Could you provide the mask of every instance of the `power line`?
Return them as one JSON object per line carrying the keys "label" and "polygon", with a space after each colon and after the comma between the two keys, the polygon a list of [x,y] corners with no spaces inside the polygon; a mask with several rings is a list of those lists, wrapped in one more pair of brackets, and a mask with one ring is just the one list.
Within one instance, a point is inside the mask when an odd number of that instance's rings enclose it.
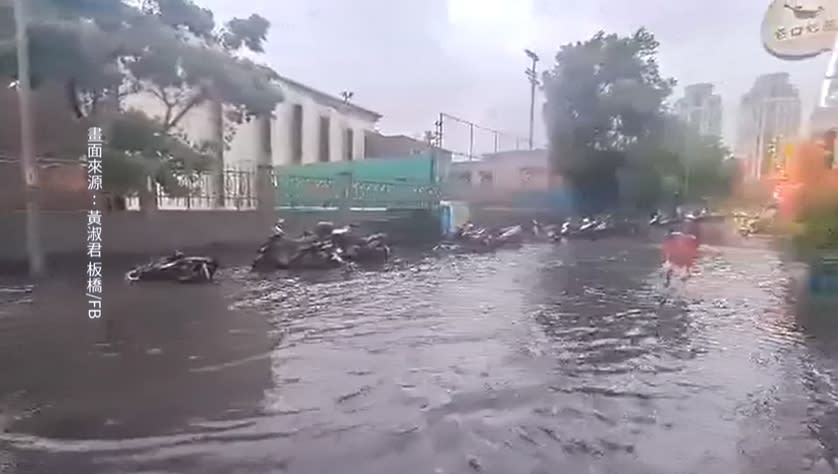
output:
{"label": "power line", "polygon": [[515,141],[515,150],[520,150],[522,142],[527,144],[527,138],[511,133],[478,124],[472,121],[461,118],[447,113],[441,112],[438,119],[435,123],[435,136],[437,144],[440,148],[444,148],[444,137],[450,137],[450,133],[446,133],[445,127],[446,121],[452,121],[468,126],[468,149],[467,153],[456,153],[470,159],[478,158],[475,154],[475,131],[482,131],[491,134],[493,138],[493,150],[495,153],[508,150],[501,150],[500,143],[500,138],[509,138]]}

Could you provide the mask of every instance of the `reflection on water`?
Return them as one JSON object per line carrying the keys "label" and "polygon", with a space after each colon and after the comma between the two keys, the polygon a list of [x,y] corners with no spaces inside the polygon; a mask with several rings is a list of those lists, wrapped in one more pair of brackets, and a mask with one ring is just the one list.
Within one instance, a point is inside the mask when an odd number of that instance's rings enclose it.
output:
{"label": "reflection on water", "polygon": [[[226,270],[215,287],[154,287],[105,289],[118,294],[119,314],[110,327],[72,321],[70,288],[52,288],[48,303],[39,288],[30,304],[0,302],[1,354],[18,354],[8,368],[35,359],[35,374],[19,369],[2,381],[1,401],[22,417],[2,439],[13,447],[18,464],[38,460],[42,472],[315,473],[615,472],[628,473],[713,472],[832,472],[833,453],[838,453],[838,346],[835,332],[803,330],[786,304],[787,277],[777,257],[765,250],[709,248],[694,279],[664,292],[655,247],[581,241],[567,246],[533,246],[493,255],[440,257],[396,264],[384,269],[259,278],[242,269]],[[84,379],[67,376],[74,371],[88,371]]]}

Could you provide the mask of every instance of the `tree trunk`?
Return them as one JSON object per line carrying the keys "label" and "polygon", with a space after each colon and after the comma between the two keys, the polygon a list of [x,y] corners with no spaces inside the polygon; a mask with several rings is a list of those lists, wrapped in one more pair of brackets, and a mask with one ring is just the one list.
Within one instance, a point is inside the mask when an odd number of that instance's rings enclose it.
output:
{"label": "tree trunk", "polygon": [[138,194],[140,211],[144,214],[149,215],[155,213],[158,209],[158,204],[156,188],[156,184],[153,180],[149,178],[146,185]]}

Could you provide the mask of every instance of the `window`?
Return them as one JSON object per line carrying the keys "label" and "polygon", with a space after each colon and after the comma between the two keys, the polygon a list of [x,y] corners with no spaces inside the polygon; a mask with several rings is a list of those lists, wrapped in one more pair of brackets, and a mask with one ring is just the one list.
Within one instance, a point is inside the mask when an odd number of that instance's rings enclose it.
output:
{"label": "window", "polygon": [[470,171],[464,171],[460,172],[454,173],[454,179],[458,182],[468,184],[470,185],[472,181],[472,175]]}
{"label": "window", "polygon": [[528,186],[532,181],[534,173],[535,175],[533,168],[524,167],[519,170],[521,181],[522,186]]}
{"label": "window", "polygon": [[320,162],[329,162],[330,152],[330,135],[329,137],[330,123],[329,118],[325,116],[320,116],[319,135],[319,152],[318,156]]}
{"label": "window", "polygon": [[352,161],[354,157],[354,131],[350,128],[346,128],[344,138],[344,156],[346,161]]}
{"label": "window", "polygon": [[269,156],[272,154],[272,120],[269,116],[267,117],[263,117],[260,122],[261,127],[260,132],[262,151]]}
{"label": "window", "polygon": [[545,168],[541,167],[523,167],[519,169],[519,172],[522,186],[530,186],[535,184],[536,180],[540,178],[543,180],[543,176],[547,174]]}
{"label": "window", "polygon": [[290,142],[291,146],[291,158],[292,162],[297,164],[302,163],[303,147],[303,107],[299,104],[295,104],[292,109],[291,134],[291,138]]}
{"label": "window", "polygon": [[481,171],[479,172],[480,178],[480,182],[481,186],[492,186],[493,182],[493,173],[490,171]]}

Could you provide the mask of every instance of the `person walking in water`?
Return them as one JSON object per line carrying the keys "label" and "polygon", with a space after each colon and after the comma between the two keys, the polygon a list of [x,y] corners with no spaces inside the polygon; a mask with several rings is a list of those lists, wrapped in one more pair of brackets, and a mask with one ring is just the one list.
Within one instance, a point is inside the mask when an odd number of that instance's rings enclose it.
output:
{"label": "person walking in water", "polygon": [[697,258],[699,244],[697,236],[687,233],[679,232],[674,229],[670,229],[663,243],[663,262],[666,278],[666,288],[670,285],[672,276],[676,270],[684,271],[682,281],[686,281],[690,277],[693,266]]}

